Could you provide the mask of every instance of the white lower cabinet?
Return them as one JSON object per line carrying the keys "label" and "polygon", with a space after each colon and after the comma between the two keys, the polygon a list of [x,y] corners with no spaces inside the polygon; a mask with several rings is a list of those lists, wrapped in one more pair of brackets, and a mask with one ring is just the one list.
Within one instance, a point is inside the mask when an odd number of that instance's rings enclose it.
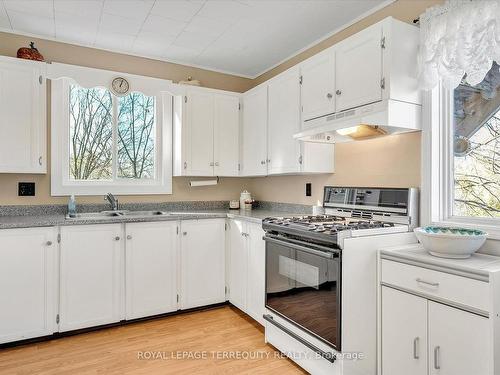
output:
{"label": "white lower cabinet", "polygon": [[492,374],[490,358],[491,350],[491,336],[489,319],[482,316],[391,288],[382,285],[381,327],[382,331],[381,366],[383,375],[467,375],[476,374],[485,375]]}
{"label": "white lower cabinet", "polygon": [[451,375],[492,374],[489,361],[491,350],[490,337],[492,333],[488,318],[430,301],[428,305],[429,349],[429,375]]}
{"label": "white lower cabinet", "polygon": [[422,298],[387,287],[382,287],[382,373],[385,375],[423,375],[427,373],[427,300]]}
{"label": "white lower cabinet", "polygon": [[230,230],[229,292],[230,296],[229,300],[234,305],[260,323],[264,325],[263,316],[265,309],[265,243],[263,239],[264,232],[259,224],[250,223],[240,220],[232,219],[229,224]]}
{"label": "white lower cabinet", "polygon": [[123,242],[121,237],[122,229],[122,224],[105,224],[103,225],[91,225],[63,226],[60,230],[61,237],[60,252],[60,316],[59,331],[67,331],[121,321],[121,294],[123,290]]}
{"label": "white lower cabinet", "polygon": [[9,229],[0,231],[0,343],[20,340],[52,334],[57,330],[56,318],[57,310],[57,261],[56,228],[28,228],[26,229]]}
{"label": "white lower cabinet", "polygon": [[126,224],[126,250],[125,254],[126,262],[125,274],[126,278],[125,288],[126,292],[126,319],[133,319],[170,312],[177,310],[177,293],[178,237],[177,233],[179,225],[177,221],[166,222],[136,223]]}
{"label": "white lower cabinet", "polygon": [[180,301],[181,309],[190,308],[225,302],[225,219],[203,219],[201,220],[186,220],[181,222],[180,261],[181,284],[180,289]]}

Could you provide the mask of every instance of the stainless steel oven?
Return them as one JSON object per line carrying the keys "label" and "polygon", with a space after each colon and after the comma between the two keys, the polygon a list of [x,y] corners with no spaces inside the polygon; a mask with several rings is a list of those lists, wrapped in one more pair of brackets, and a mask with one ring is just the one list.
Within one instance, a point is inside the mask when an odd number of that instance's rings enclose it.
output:
{"label": "stainless steel oven", "polygon": [[341,329],[341,251],[334,247],[302,240],[296,237],[268,232],[264,238],[266,242],[266,306],[269,310],[304,330],[338,351],[341,349],[340,333]]}

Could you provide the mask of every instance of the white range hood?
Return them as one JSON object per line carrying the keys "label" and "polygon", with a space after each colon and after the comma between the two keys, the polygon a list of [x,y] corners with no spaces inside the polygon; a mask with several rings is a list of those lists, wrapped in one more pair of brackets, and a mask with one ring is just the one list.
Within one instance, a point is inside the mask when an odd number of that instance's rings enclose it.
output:
{"label": "white range hood", "polygon": [[294,138],[308,142],[331,143],[345,142],[369,138],[359,138],[355,136],[363,130],[373,130],[370,138],[387,135],[421,130],[421,105],[388,99],[378,102],[312,119],[304,122],[302,131],[294,135]]}

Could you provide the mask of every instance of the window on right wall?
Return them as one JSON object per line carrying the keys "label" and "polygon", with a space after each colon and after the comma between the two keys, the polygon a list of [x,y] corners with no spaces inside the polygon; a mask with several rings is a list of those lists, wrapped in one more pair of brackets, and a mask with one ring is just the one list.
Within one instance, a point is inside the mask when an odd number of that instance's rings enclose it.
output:
{"label": "window on right wall", "polygon": [[495,63],[482,82],[474,86],[468,85],[465,80],[453,91],[453,114],[452,118],[453,144],[452,150],[453,154],[452,162],[453,170],[453,196],[452,215],[458,217],[500,218],[500,66]]}

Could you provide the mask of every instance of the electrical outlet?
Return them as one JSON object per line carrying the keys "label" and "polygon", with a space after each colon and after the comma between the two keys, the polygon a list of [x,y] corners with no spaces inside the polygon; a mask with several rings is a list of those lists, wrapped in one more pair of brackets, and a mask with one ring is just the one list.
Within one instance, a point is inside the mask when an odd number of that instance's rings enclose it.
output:
{"label": "electrical outlet", "polygon": [[35,183],[33,182],[19,182],[18,185],[18,196],[35,196]]}
{"label": "electrical outlet", "polygon": [[306,196],[308,196],[308,197],[312,195],[312,191],[311,193],[312,188],[312,184],[310,183],[306,183],[305,190]]}

